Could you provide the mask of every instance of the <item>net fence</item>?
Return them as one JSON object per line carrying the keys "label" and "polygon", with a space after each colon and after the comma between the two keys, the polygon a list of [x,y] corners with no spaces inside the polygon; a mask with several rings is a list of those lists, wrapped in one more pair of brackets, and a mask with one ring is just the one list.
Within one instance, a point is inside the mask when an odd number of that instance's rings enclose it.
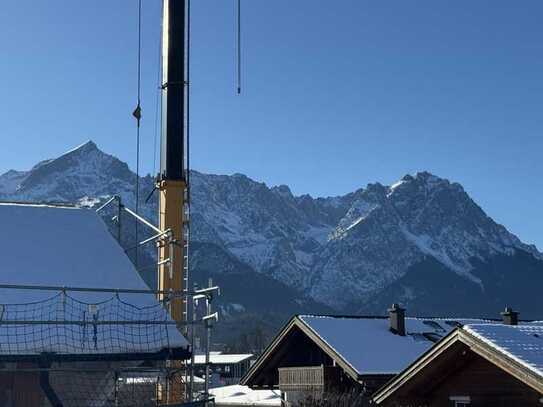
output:
{"label": "net fence", "polygon": [[[188,355],[188,343],[167,311],[168,299],[163,303],[155,300],[153,296],[138,294],[135,306],[117,293],[77,293],[77,298],[64,289],[49,295],[38,293],[38,301],[14,304],[0,304],[0,406],[86,407],[183,405],[187,397],[190,369],[183,361]],[[199,389],[195,386],[191,391],[196,395]],[[83,298],[93,299],[86,303]],[[31,298],[22,294],[21,298]],[[151,297],[142,301],[142,297]]]}
{"label": "net fence", "polygon": [[0,304],[0,356],[5,355],[39,354],[44,352],[63,354],[111,354],[150,353],[185,345],[184,341],[165,308],[158,301],[151,305],[141,307],[125,302],[117,295],[96,303],[82,302],[63,291],[51,297],[37,302],[18,304]]}

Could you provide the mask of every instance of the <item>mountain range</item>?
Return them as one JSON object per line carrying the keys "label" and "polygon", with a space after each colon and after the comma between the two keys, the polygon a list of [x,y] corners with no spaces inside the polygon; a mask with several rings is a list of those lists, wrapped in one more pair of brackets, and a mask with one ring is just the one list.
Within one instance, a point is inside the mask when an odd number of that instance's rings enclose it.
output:
{"label": "mountain range", "polygon": [[[264,324],[270,332],[292,313],[383,313],[392,302],[400,302],[410,314],[496,317],[505,305],[516,307],[525,318],[542,318],[543,255],[532,245],[528,245],[491,218],[476,204],[459,184],[426,172],[403,176],[398,182],[389,186],[374,183],[342,196],[317,198],[307,195],[295,196],[286,185],[270,187],[241,174],[215,175],[191,171],[191,276],[202,285],[210,276],[224,287],[220,306],[227,323]],[[135,199],[134,186],[136,176],[125,163],[99,149],[90,141],[56,158],[43,161],[26,171],[11,170],[0,176],[0,199],[14,201],[66,202],[95,207],[114,194],[119,195],[127,206],[134,207]],[[153,189],[153,176],[141,177],[140,211],[146,217],[156,223],[157,196],[153,194],[145,201]],[[124,221],[121,244],[129,248],[134,242],[134,224]],[[154,284],[154,271],[142,273],[150,285]],[[149,263],[155,251],[148,250],[140,255]]]}

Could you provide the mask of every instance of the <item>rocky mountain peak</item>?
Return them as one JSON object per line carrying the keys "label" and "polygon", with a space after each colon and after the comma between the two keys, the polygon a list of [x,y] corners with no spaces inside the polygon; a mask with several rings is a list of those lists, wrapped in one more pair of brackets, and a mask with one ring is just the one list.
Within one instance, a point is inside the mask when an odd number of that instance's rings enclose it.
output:
{"label": "rocky mountain peak", "polygon": [[87,154],[89,153],[98,151],[104,154],[106,154],[101,151],[93,140],[87,140],[87,141],[73,149],[63,155],[76,153],[79,154]]}
{"label": "rocky mountain peak", "polygon": [[276,193],[284,198],[288,199],[292,199],[294,196],[291,191],[289,187],[286,185],[280,185],[272,188],[272,191],[276,192]]}
{"label": "rocky mountain peak", "polygon": [[[112,156],[100,150],[93,141],[89,141],[63,154],[56,158],[42,161],[27,172],[19,172],[16,180],[17,186],[6,191],[16,200],[31,200],[65,202],[75,202],[83,196],[92,196],[97,197],[110,193],[112,187],[116,187],[121,195],[130,195],[131,186],[135,181],[135,176],[130,170],[127,164]],[[7,179],[9,174],[3,174],[3,178]]]}
{"label": "rocky mountain peak", "polygon": [[[294,196],[288,186],[282,185],[271,188],[244,175],[211,175],[192,171],[191,234],[193,241],[223,251],[239,265],[300,291],[306,296],[340,310],[356,308],[393,286],[398,285],[423,263],[426,273],[440,273],[460,285],[465,284],[484,297],[492,271],[479,272],[481,266],[504,256],[511,260],[520,252],[537,263],[543,256],[532,246],[526,245],[487,215],[469,196],[461,185],[427,172],[406,175],[389,187],[375,182],[346,195],[326,198],[314,198],[309,195]],[[45,161],[28,171],[11,171],[0,176],[0,198],[8,200],[77,202],[88,196],[85,202],[103,201],[107,196],[118,194],[128,206],[134,202],[134,186],[135,176],[123,162],[99,149],[94,142],[90,141],[54,159]],[[156,212],[156,198],[140,205],[141,211],[153,220]],[[416,280],[416,288],[401,285],[396,290],[405,290],[405,298],[415,298],[413,293],[426,283]],[[141,178],[141,185],[150,189],[152,178]],[[499,277],[505,282],[518,270],[512,270],[510,275]]]}

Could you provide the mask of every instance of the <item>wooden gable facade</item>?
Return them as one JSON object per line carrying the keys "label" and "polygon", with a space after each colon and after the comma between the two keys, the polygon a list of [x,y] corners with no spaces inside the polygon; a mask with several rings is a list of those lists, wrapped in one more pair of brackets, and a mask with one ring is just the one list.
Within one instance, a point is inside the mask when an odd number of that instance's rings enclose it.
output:
{"label": "wooden gable facade", "polygon": [[376,393],[374,400],[379,406],[390,407],[481,407],[485,406],[500,407],[512,406],[519,407],[543,405],[543,379],[524,365],[491,347],[481,339],[460,328],[450,334],[423,356]]}
{"label": "wooden gable facade", "polygon": [[317,395],[327,393],[365,392],[372,392],[392,378],[391,374],[367,375],[361,375],[339,354],[303,323],[298,317],[294,317],[278,335],[248,372],[241,380],[241,385],[246,385],[254,389],[278,389],[287,394],[303,393]]}

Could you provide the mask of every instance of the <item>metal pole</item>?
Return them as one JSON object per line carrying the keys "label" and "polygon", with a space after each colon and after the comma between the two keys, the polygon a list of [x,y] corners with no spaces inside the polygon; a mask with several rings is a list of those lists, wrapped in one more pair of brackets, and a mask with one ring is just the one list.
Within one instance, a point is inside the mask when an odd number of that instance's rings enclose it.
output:
{"label": "metal pole", "polygon": [[[195,327],[191,326],[190,330],[191,352],[190,378],[189,393],[189,401],[192,402],[194,398],[194,388],[195,356]],[[190,310],[191,320],[194,324],[196,317],[195,303],[193,298],[190,302]],[[196,292],[197,288],[197,284],[194,284],[193,292]]]}
{"label": "metal pole", "polygon": [[[205,322],[206,336],[206,342],[205,340],[206,345],[205,354],[205,396],[206,400],[209,399],[209,376],[210,354],[211,332],[211,319],[206,318]],[[211,295],[206,298],[206,316],[210,316],[212,310],[211,305],[212,297]],[[209,280],[209,287],[213,287],[211,277]]]}
{"label": "metal pole", "polygon": [[[206,335],[205,346],[205,398],[208,399],[209,397],[209,370],[210,356],[209,352],[210,342],[210,321],[206,319],[205,324]],[[210,304],[209,300],[206,300],[207,313],[211,312],[210,311]]]}
{"label": "metal pole", "polygon": [[119,372],[115,371],[114,376],[114,403],[116,407],[120,406],[119,405],[118,394],[118,373]]}
{"label": "metal pole", "polygon": [[[151,325],[166,325],[178,327],[193,323],[192,322],[188,322],[168,320],[159,321],[151,320],[84,320],[81,321],[77,320],[26,320],[4,320],[0,321],[0,326],[9,325],[61,325],[70,326],[68,325],[82,326],[93,325],[114,326],[118,325],[123,326],[130,326],[132,325],[137,326],[142,325],[146,326]],[[196,320],[195,324],[202,322]]]}
{"label": "metal pole", "polygon": [[[0,284],[0,289],[29,290],[54,291],[67,292],[69,291],[74,292],[90,292],[122,294],[156,294],[168,295],[174,298],[179,298],[187,296],[200,296],[200,290],[197,292],[186,292],[182,291],[139,289],[127,289],[105,288],[70,287],[64,286],[47,286]],[[212,287],[216,290],[217,290],[217,287]]]}
{"label": "metal pole", "polygon": [[122,209],[134,217],[142,223],[153,230],[157,233],[163,233],[163,231],[158,228],[145,219],[134,212],[125,206],[123,204]]}
{"label": "metal pole", "polygon": [[118,241],[122,248],[121,241],[121,221],[122,209],[122,205],[121,198],[119,197],[117,197],[117,209],[118,213],[117,218],[117,229]]}
{"label": "metal pole", "polygon": [[111,203],[117,199],[117,196],[114,196],[109,199],[102,205],[97,209],[96,208],[96,212],[100,212],[101,211]]}

